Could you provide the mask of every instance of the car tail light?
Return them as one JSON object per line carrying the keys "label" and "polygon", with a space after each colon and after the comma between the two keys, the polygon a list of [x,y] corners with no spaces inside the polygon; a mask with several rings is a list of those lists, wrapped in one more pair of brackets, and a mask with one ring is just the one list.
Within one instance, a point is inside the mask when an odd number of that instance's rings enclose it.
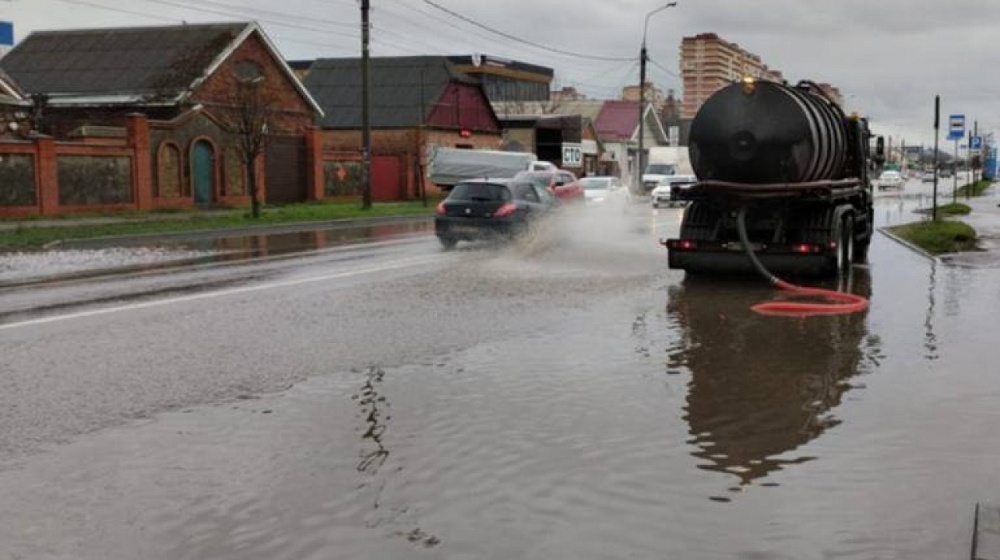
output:
{"label": "car tail light", "polygon": [[435,211],[436,215],[443,216],[446,214],[446,211],[444,202],[442,200],[437,206]]}
{"label": "car tail light", "polygon": [[511,203],[506,203],[500,207],[494,214],[495,217],[500,218],[505,217],[511,215],[516,212],[517,206]]}

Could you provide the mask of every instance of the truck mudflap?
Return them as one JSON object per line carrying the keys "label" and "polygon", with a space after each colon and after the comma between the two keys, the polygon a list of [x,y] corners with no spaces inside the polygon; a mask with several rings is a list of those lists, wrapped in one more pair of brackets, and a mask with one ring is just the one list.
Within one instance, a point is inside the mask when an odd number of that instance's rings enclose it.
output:
{"label": "truck mudflap", "polygon": [[[680,269],[692,273],[755,273],[755,268],[739,242],[698,241],[681,239],[669,239],[662,243],[668,248],[668,266],[672,269]],[[837,246],[805,243],[790,245],[773,245],[755,244],[754,251],[760,261],[767,269],[780,274],[789,274],[799,276],[827,276],[836,265]]]}

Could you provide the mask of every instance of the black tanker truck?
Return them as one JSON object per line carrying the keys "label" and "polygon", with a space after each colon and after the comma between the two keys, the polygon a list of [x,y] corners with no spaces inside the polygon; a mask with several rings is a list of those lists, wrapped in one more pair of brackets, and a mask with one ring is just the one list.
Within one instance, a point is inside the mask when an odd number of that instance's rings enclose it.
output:
{"label": "black tanker truck", "polygon": [[715,92],[702,106],[691,123],[688,152],[698,181],[682,194],[687,204],[677,239],[666,239],[669,267],[691,273],[753,271],[751,250],[768,271],[814,276],[835,276],[850,269],[852,263],[864,262],[873,233],[872,189],[868,173],[880,165],[882,142],[873,150],[867,121],[855,115],[848,116],[812,82],[804,81],[794,86],[762,80],[744,79]]}

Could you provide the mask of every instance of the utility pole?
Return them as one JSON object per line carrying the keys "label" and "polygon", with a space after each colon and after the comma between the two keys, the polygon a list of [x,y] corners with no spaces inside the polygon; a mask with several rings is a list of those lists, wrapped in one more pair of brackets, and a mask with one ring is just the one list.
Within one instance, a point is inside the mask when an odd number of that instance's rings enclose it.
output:
{"label": "utility pole", "polygon": [[959,144],[960,136],[955,136],[955,156],[952,173],[953,179],[953,191],[952,204],[957,203],[957,186],[958,180],[959,158]]}
{"label": "utility pole", "polygon": [[650,17],[656,13],[671,7],[676,6],[677,1],[671,1],[647,13],[645,17],[641,48],[640,54],[639,111],[638,146],[635,186],[635,194],[643,194],[642,175],[644,171],[643,159],[644,151],[644,125],[645,103],[646,62],[648,57],[646,43],[648,24]]}
{"label": "utility pole", "polygon": [[933,161],[933,171],[934,175],[933,182],[932,209],[932,221],[937,221],[937,204],[938,182],[938,152],[939,132],[940,110],[940,96],[936,94],[935,98],[934,121],[934,134],[935,138],[934,142]]}
{"label": "utility pole", "polygon": [[[969,162],[971,181],[972,185],[977,183],[977,167],[973,165],[972,142],[970,139],[969,148]],[[974,120],[973,137],[978,138],[978,120]],[[972,188],[967,189],[967,197],[970,197]],[[982,150],[982,143],[980,139],[980,150]]]}
{"label": "utility pole", "polygon": [[371,170],[371,135],[369,110],[370,106],[369,43],[370,19],[369,21],[370,0],[361,0],[362,40],[362,59],[361,63],[362,81],[362,202],[362,209],[370,209],[372,205]]}
{"label": "utility pole", "polygon": [[641,48],[640,54],[639,111],[638,134],[638,149],[636,159],[637,163],[636,168],[636,194],[643,194],[642,176],[644,172],[643,158],[644,146],[644,125],[645,103],[645,92],[646,70],[647,50],[644,33],[644,39]]}

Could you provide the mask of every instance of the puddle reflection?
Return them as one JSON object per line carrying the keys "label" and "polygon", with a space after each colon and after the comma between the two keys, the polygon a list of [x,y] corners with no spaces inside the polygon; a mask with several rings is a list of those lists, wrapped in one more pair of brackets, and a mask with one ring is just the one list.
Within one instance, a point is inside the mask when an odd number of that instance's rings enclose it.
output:
{"label": "puddle reflection", "polygon": [[[668,371],[686,368],[691,374],[685,412],[695,456],[703,460],[699,468],[737,475],[742,486],[790,464],[802,463],[816,457],[790,453],[841,422],[831,411],[841,403],[845,392],[852,388],[849,379],[870,370],[879,358],[880,342],[866,332],[866,313],[800,318],[766,317],[750,311],[749,306],[774,295],[769,289],[748,289],[748,283],[712,281],[692,278],[671,289],[666,312],[680,330],[680,339],[669,354]],[[872,287],[866,270],[855,271],[852,292],[868,297]]]}
{"label": "puddle reflection", "polygon": [[183,246],[192,249],[215,252],[216,256],[212,260],[225,261],[283,255],[318,250],[362,242],[383,241],[413,234],[429,233],[432,229],[432,224],[428,219],[408,222],[373,224],[369,225],[261,234],[209,238],[184,241]]}

